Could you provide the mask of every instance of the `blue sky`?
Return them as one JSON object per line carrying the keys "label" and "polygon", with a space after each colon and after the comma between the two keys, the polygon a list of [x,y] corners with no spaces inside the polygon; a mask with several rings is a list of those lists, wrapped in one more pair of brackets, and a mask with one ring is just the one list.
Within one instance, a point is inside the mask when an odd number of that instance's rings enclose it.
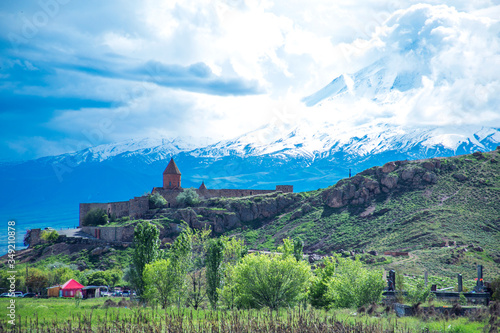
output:
{"label": "blue sky", "polygon": [[[91,1],[57,0],[23,1],[5,0],[0,3],[0,161],[28,159],[74,151],[90,146],[129,139],[156,136],[176,137],[180,136],[211,137],[217,140],[236,136],[266,123],[279,110],[310,116],[300,99],[315,92],[343,73],[354,73],[378,59],[388,59],[386,65],[403,68],[405,63],[417,61],[422,71],[418,88],[406,103],[414,106],[402,113],[389,112],[389,116],[401,122],[426,124],[469,123],[500,126],[498,117],[500,33],[498,1],[385,1],[236,1]],[[360,112],[373,118],[385,113],[363,103]],[[472,93],[473,100],[465,98]]]}

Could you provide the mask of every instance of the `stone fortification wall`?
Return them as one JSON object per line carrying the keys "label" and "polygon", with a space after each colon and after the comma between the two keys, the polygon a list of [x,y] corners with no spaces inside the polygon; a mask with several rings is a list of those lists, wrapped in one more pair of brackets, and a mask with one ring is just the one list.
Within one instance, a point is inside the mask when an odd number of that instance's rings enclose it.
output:
{"label": "stone fortification wall", "polygon": [[91,209],[102,209],[107,212],[108,216],[114,215],[118,218],[126,216],[132,216],[133,218],[137,218],[141,217],[144,213],[148,211],[149,207],[149,201],[147,196],[140,197],[136,197],[128,201],[115,202],[105,203],[80,203],[79,226],[82,227],[82,223],[85,216]]}
{"label": "stone fortification wall", "polygon": [[37,228],[39,229],[31,229],[30,236],[30,243],[29,247],[33,247],[36,245],[43,243],[43,240],[40,238],[41,234],[41,229]]}
{"label": "stone fortification wall", "polygon": [[142,217],[149,209],[149,198],[146,196],[142,196],[140,197],[134,197],[133,199],[129,200],[129,209],[128,216],[130,216],[137,219],[138,218]]}
{"label": "stone fortification wall", "polygon": [[115,227],[99,227],[87,226],[81,227],[82,232],[89,234],[95,237],[95,238],[109,242],[132,242],[134,234],[134,227],[132,224],[131,226]]}
{"label": "stone fortification wall", "polygon": [[240,197],[266,194],[275,192],[275,190],[258,190],[236,189],[209,189],[205,190],[197,190],[197,192],[201,197],[206,199],[218,197]]}
{"label": "stone fortification wall", "polygon": [[[195,189],[198,195],[203,199],[207,199],[219,197],[242,197],[256,195],[260,195],[272,193],[279,191],[285,193],[293,193],[293,185],[277,185],[275,190],[242,189]],[[167,189],[159,187],[154,187],[151,193],[158,193],[162,195],[167,201],[169,203],[168,207],[173,208],[177,207],[176,197],[185,189]]]}

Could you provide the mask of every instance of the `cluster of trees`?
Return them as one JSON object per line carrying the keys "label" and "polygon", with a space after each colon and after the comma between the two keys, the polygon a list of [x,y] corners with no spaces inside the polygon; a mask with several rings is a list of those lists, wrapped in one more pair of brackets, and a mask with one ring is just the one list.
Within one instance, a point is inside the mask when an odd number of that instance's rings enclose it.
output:
{"label": "cluster of trees", "polygon": [[[48,287],[63,284],[72,278],[85,285],[97,285],[114,286],[119,285],[123,286],[125,283],[122,279],[124,273],[118,269],[112,269],[104,271],[92,270],[79,271],[75,265],[69,265],[62,263],[56,262],[43,267],[23,269],[19,269],[16,279],[16,290],[34,292],[43,295]],[[9,289],[7,277],[10,275],[5,271],[0,271],[0,288],[4,288]]]}
{"label": "cluster of trees", "polygon": [[299,240],[284,239],[276,254],[248,253],[241,239],[225,237],[210,238],[210,230],[194,230],[183,224],[183,230],[168,250],[159,250],[159,229],[145,220],[137,226],[134,235],[135,251],[131,267],[130,282],[144,302],[161,305],[163,308],[170,305],[199,307],[206,299],[214,309],[221,306],[229,308],[255,308],[268,307],[273,310],[282,307],[291,307],[303,301],[309,301],[314,307],[350,307],[363,305],[379,300],[385,285],[382,271],[366,270],[360,261],[347,258],[335,257],[325,260],[324,265],[313,270],[309,263],[303,259],[303,243]]}

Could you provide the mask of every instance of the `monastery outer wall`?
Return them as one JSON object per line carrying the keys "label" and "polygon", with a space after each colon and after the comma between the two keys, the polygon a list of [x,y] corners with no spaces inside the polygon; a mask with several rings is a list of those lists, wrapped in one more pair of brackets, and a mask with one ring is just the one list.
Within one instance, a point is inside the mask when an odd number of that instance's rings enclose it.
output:
{"label": "monastery outer wall", "polygon": [[[127,201],[104,203],[80,203],[79,227],[82,227],[83,220],[86,214],[92,209],[103,209],[109,215],[113,214],[118,218],[126,216],[136,219],[141,218],[149,209],[149,199],[146,195],[139,197],[135,197]],[[272,193],[278,191],[286,193],[293,193],[293,185],[277,185],[275,190],[236,189],[195,189],[197,193],[202,199],[206,199],[218,197],[240,197]],[[178,206],[176,200],[177,197],[184,189],[165,189],[161,187],[154,187],[151,193],[160,193],[169,203],[168,207],[174,208]]]}
{"label": "monastery outer wall", "polygon": [[127,201],[104,203],[80,203],[79,224],[80,228],[82,225],[82,223],[85,216],[91,209],[103,209],[109,216],[113,214],[118,218],[126,216],[131,216],[134,218],[138,218],[148,211],[149,207],[149,200],[147,196],[141,197],[136,197]]}
{"label": "monastery outer wall", "polygon": [[104,240],[110,242],[132,242],[134,235],[134,226],[129,226],[107,227],[101,227],[85,226],[81,228],[82,232],[89,234],[99,239]]}
{"label": "monastery outer wall", "polygon": [[[293,193],[293,185],[277,185],[275,190],[266,190],[244,189],[204,189],[206,190],[195,189],[196,193],[203,199],[207,199],[219,197],[240,197],[273,193],[277,191],[280,191],[284,193]],[[156,187],[152,189],[152,193],[158,193],[164,197],[167,201],[169,203],[168,207],[174,208],[177,207],[176,197],[185,189],[165,189],[161,187]]]}

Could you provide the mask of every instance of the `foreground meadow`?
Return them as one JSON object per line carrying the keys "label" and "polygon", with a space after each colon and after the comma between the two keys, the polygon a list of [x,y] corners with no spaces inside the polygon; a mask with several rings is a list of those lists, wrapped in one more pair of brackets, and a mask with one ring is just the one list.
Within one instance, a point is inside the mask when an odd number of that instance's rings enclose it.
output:
{"label": "foreground meadow", "polygon": [[[480,332],[485,331],[498,332],[488,322],[492,320],[486,308],[481,315],[470,318],[441,317],[427,318],[397,318],[394,313],[383,307],[369,308],[363,313],[359,313],[357,309],[327,310],[304,309],[300,307],[272,311],[268,309],[254,310],[193,310],[188,308],[179,310],[175,307],[165,309],[141,306],[124,299],[101,299],[83,300],[78,303],[73,299],[16,299],[16,325],[9,324],[4,314],[0,318],[0,332],[369,332]],[[0,306],[6,314],[9,299],[0,299]]]}

